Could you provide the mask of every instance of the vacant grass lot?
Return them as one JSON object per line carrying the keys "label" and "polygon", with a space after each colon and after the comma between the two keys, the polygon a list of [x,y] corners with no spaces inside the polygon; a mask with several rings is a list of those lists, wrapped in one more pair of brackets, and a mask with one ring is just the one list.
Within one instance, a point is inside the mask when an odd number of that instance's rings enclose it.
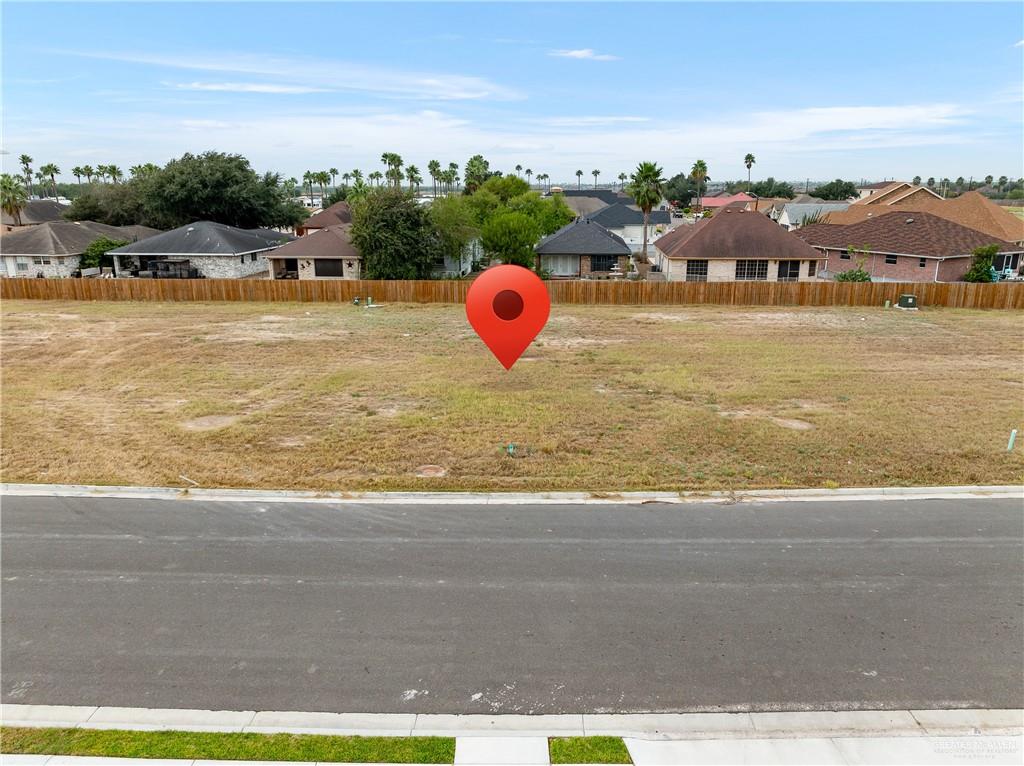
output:
{"label": "vacant grass lot", "polygon": [[1024,444],[1005,452],[1010,428],[1024,428],[1024,314],[1000,311],[685,307],[554,307],[547,327],[511,372],[505,372],[472,332],[459,306],[393,305],[367,310],[344,304],[112,303],[6,301],[2,308],[3,478],[12,481],[185,486],[181,474],[205,486],[324,489],[537,490],[707,489],[1020,482],[1024,476]]}

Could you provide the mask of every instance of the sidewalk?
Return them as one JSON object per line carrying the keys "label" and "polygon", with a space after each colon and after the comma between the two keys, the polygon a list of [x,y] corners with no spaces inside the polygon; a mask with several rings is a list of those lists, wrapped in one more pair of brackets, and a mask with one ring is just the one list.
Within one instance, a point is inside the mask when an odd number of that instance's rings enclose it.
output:
{"label": "sidewalk", "polygon": [[[496,766],[500,764],[549,765],[548,737],[621,736],[635,765],[646,766],[693,764],[1020,764],[1023,753],[1024,710],[920,710],[886,711],[507,716],[422,714],[349,714],[294,712],[220,711],[72,706],[2,705],[0,715],[4,726],[65,727],[70,728],[393,736],[455,736],[455,763],[459,766]],[[3,755],[3,766],[246,766],[250,762],[230,761],[135,759],[34,755]],[[294,761],[291,766],[315,766]]]}

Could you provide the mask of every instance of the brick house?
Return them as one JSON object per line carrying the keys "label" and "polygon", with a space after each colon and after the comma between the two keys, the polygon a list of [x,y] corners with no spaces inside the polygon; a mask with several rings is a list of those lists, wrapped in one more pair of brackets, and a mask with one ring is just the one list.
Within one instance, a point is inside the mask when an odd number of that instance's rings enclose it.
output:
{"label": "brick house", "polygon": [[352,244],[349,233],[350,225],[341,223],[323,228],[315,228],[309,233],[266,254],[271,279],[360,279],[362,257]]}
{"label": "brick house", "polygon": [[886,213],[851,225],[819,224],[799,229],[795,234],[828,258],[822,277],[830,277],[840,272],[856,268],[861,262],[874,281],[947,282],[960,281],[971,265],[972,251],[979,247],[995,244],[999,247],[998,261],[1019,265],[1024,247],[925,212],[892,209]]}
{"label": "brick house", "polygon": [[824,258],[817,250],[778,225],[762,213],[726,207],[712,217],[675,229],[654,242],[654,267],[669,281],[723,282],[728,281],[807,281],[816,279]]}
{"label": "brick house", "polygon": [[597,278],[610,276],[615,273],[626,275],[632,250],[623,239],[589,218],[581,217],[541,240],[535,248],[540,268],[555,277]]}
{"label": "brick house", "polygon": [[140,226],[117,227],[90,221],[73,222],[61,220],[16,228],[4,236],[2,242],[2,265],[0,275],[10,277],[29,277],[62,278],[71,277],[79,268],[81,256],[92,243],[101,238],[133,242],[158,234],[158,230]]}
{"label": "brick house", "polygon": [[132,263],[130,270],[146,277],[172,264],[175,272],[199,277],[239,279],[244,278],[269,278],[267,253],[294,239],[292,235],[266,229],[242,229],[214,222],[201,221],[186,225],[111,251],[116,256],[115,263],[121,262],[123,273],[125,261]]}

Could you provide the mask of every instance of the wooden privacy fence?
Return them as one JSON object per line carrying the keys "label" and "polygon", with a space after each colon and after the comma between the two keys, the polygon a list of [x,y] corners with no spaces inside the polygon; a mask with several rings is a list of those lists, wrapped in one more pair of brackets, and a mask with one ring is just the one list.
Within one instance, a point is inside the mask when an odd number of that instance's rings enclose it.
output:
{"label": "wooden privacy fence", "polygon": [[[763,306],[882,306],[887,299],[895,303],[901,293],[915,294],[919,305],[988,309],[1024,309],[1024,283],[979,284],[949,283],[731,282],[644,282],[581,280],[577,281],[553,281],[546,283],[553,303],[603,305],[670,305],[699,304]],[[155,279],[64,279],[0,278],[0,299],[131,301],[235,301],[350,302],[356,297],[372,296],[374,302],[463,303],[471,282],[456,280],[351,281],[347,280],[251,280],[205,279],[197,280]]]}

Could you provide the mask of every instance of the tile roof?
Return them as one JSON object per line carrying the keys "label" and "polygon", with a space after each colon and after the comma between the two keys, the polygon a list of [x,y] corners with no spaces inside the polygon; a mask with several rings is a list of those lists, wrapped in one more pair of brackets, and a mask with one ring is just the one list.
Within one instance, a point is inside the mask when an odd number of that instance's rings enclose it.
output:
{"label": "tile roof", "polygon": [[325,228],[315,230],[308,235],[294,240],[282,246],[274,251],[272,258],[335,258],[358,259],[362,256],[351,242],[350,233],[351,224],[336,224]]}
{"label": "tile roof", "polygon": [[669,258],[715,259],[719,258],[738,259],[816,259],[821,257],[819,253],[792,233],[784,229],[764,215],[753,211],[740,211],[728,209],[710,218],[700,220],[697,224],[680,226],[654,242],[655,246]]}
{"label": "tile roof", "polygon": [[893,209],[887,212],[850,225],[820,224],[799,229],[793,234],[808,243],[820,247],[865,249],[869,251],[920,256],[945,257],[969,255],[976,248],[992,244],[998,245],[1001,252],[1022,252],[1023,247],[926,212]]}
{"label": "tile roof", "polygon": [[608,231],[605,227],[586,218],[580,218],[541,240],[535,249],[539,255],[569,254],[590,255],[631,255],[631,249],[622,238]]}
{"label": "tile roof", "polygon": [[[27,202],[20,212],[21,225],[26,226],[50,222],[63,221],[63,214],[70,206],[61,204],[54,200],[48,199],[34,199]],[[15,218],[0,210],[0,221],[4,226],[16,226]]]}
{"label": "tile roof", "polygon": [[90,221],[75,222],[67,221],[55,221],[17,229],[4,235],[0,243],[4,255],[44,255],[61,256],[82,254],[92,242],[102,237],[118,240],[136,241],[158,234],[157,230],[144,227],[116,227]]}
{"label": "tile roof", "polygon": [[[618,228],[628,225],[643,225],[643,213],[638,209],[625,204],[617,203],[602,208],[588,216],[591,221],[596,222],[608,228]],[[671,223],[671,216],[668,211],[652,210],[649,215],[649,225]]]}
{"label": "tile roof", "polygon": [[349,203],[343,201],[339,201],[313,215],[304,222],[300,228],[311,229],[325,228],[339,223],[343,223],[347,224],[352,222],[351,209]]}
{"label": "tile roof", "polygon": [[263,229],[247,230],[209,221],[200,221],[174,229],[112,251],[119,254],[170,255],[236,255],[273,249],[294,238],[290,235]]}

